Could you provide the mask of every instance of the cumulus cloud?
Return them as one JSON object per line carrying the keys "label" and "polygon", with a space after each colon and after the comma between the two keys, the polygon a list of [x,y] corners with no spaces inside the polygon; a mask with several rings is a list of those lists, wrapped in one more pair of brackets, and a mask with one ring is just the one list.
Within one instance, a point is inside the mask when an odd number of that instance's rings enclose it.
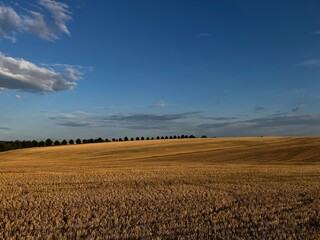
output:
{"label": "cumulus cloud", "polygon": [[71,14],[72,14],[68,5],[64,3],[58,1],[52,0],[38,0],[35,4],[31,5],[34,9],[29,9],[20,7],[18,13],[17,9],[14,9],[17,5],[12,6],[0,5],[0,38],[4,38],[11,39],[13,42],[16,41],[16,34],[26,32],[31,33],[43,39],[53,41],[59,38],[60,34],[71,35],[66,24],[72,19]]}
{"label": "cumulus cloud", "polygon": [[27,91],[32,92],[52,92],[64,90],[73,89],[77,85],[76,81],[82,78],[82,73],[80,67],[74,67],[67,65],[63,68],[58,70],[51,67],[42,67],[30,62],[23,59],[15,58],[10,57],[6,56],[0,52],[0,88],[5,89],[10,89]]}

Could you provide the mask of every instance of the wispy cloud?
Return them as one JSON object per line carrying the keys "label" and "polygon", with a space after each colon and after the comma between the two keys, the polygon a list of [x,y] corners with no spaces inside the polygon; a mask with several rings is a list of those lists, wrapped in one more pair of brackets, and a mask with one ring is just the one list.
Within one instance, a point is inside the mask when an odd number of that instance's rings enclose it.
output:
{"label": "wispy cloud", "polygon": [[201,117],[201,119],[209,120],[222,121],[235,120],[239,119],[236,117]]}
{"label": "wispy cloud", "polygon": [[14,130],[12,128],[4,127],[0,127],[0,130],[8,130],[9,131]]}
{"label": "wispy cloud", "polygon": [[0,88],[20,90],[32,92],[52,92],[64,90],[73,89],[77,85],[76,81],[82,78],[83,73],[81,69],[68,65],[57,70],[51,67],[42,67],[30,62],[23,59],[15,58],[10,57],[6,56],[0,52]]}
{"label": "wispy cloud", "polygon": [[292,126],[303,127],[307,127],[316,126],[320,128],[320,115],[274,115],[266,117],[252,119],[241,121],[232,122],[216,123],[211,123],[203,124],[199,125],[200,128],[205,129],[231,128],[229,129],[237,128],[242,129],[253,128],[257,129],[262,128],[285,127]]}
{"label": "wispy cloud", "polygon": [[61,32],[70,35],[70,33],[66,25],[68,21],[72,19],[71,14],[71,12],[68,5],[64,3],[58,1],[50,0],[38,0],[38,3],[51,13],[52,18],[54,19],[55,25],[58,31],[56,32]]}
{"label": "wispy cloud", "polygon": [[150,105],[147,106],[150,108],[164,108],[168,107],[175,106],[174,104],[169,104],[162,100],[158,101],[157,101]]}
{"label": "wispy cloud", "polygon": [[266,108],[261,106],[257,106],[255,107],[254,108],[255,113],[256,112],[260,111],[264,111],[265,109]]}
{"label": "wispy cloud", "polygon": [[[64,3],[58,1],[52,0],[39,0],[34,4],[28,6],[35,6],[31,9],[22,7],[18,5],[9,6],[2,4],[0,6],[0,38],[11,39],[14,43],[18,34],[23,33],[31,33],[43,39],[53,41],[58,39],[61,34],[71,35],[66,24],[72,19],[72,13],[68,5]],[[19,6],[19,14],[15,7]]]}
{"label": "wispy cloud", "polygon": [[320,59],[307,59],[301,62],[302,63],[297,64],[297,66],[308,67],[320,67]]}
{"label": "wispy cloud", "polygon": [[17,100],[21,100],[23,98],[19,95],[15,95],[15,97]]}
{"label": "wispy cloud", "polygon": [[200,33],[195,36],[198,38],[204,38],[209,37],[212,35],[209,33]]}
{"label": "wispy cloud", "polygon": [[56,124],[64,126],[73,127],[105,127],[111,124],[117,124],[123,127],[128,128],[136,128],[159,128],[159,126],[163,126],[170,122],[173,122],[177,120],[187,119],[191,116],[198,114],[198,112],[189,112],[173,114],[145,114],[141,113],[129,114],[118,114],[110,115],[96,114],[92,114],[84,112],[75,112],[73,113],[45,114],[45,117],[56,122]]}
{"label": "wispy cloud", "polygon": [[10,40],[15,41],[15,35],[23,30],[23,25],[21,17],[20,17],[12,7],[0,5],[0,37],[3,38],[12,39]]}

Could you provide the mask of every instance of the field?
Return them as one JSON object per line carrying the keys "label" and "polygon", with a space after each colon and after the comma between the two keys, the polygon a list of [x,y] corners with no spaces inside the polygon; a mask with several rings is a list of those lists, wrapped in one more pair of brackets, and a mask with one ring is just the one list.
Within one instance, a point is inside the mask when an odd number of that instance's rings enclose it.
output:
{"label": "field", "polygon": [[320,239],[320,137],[301,137],[273,138],[262,137],[254,138],[188,139],[120,142],[24,149],[0,153],[0,239]]}

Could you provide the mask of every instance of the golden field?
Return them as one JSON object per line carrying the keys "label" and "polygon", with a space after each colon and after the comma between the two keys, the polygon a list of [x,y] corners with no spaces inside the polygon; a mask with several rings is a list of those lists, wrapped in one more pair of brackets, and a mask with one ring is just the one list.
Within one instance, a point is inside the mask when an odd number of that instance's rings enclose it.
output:
{"label": "golden field", "polygon": [[256,138],[188,139],[120,142],[24,149],[0,153],[0,239],[320,239],[320,137],[262,137]]}

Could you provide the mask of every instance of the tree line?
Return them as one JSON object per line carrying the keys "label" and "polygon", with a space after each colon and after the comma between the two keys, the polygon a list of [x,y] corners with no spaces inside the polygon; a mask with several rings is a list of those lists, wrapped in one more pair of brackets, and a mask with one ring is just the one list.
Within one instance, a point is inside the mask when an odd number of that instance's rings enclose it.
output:
{"label": "tree line", "polygon": [[[175,135],[171,136],[167,136],[147,137],[137,137],[133,138],[133,137],[129,138],[126,136],[123,138],[117,138],[107,139],[109,138],[104,139],[100,137],[95,139],[91,138],[92,139],[82,139],[82,140],[79,138],[75,140],[71,139],[68,141],[65,139],[61,141],[57,140],[52,141],[49,137],[47,140],[43,141],[43,140],[39,141],[35,140],[29,141],[30,140],[24,141],[26,140],[20,141],[21,140],[9,141],[0,141],[0,152],[3,151],[13,150],[17,149],[26,148],[38,147],[55,146],[63,145],[86,144],[92,143],[113,142],[134,141],[153,140],[176,139],[196,138],[198,138],[193,135]],[[204,135],[200,138],[206,138],[208,137]]]}

